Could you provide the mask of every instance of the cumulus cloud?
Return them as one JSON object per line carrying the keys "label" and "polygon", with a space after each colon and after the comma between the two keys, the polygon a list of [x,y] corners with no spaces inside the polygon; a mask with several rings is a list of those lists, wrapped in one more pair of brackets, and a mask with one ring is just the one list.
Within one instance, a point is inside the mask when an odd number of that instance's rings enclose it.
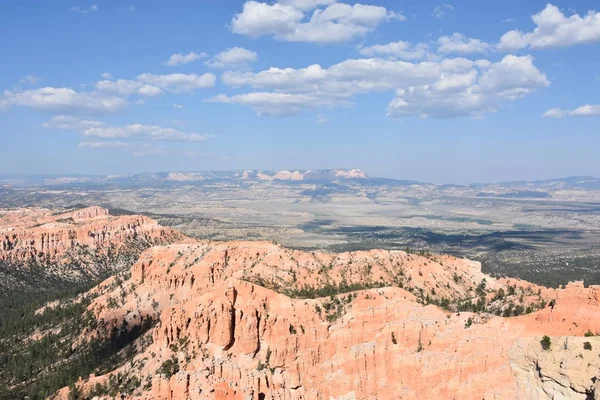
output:
{"label": "cumulus cloud", "polygon": [[539,49],[570,46],[598,42],[600,42],[600,13],[593,11],[589,11],[584,17],[577,14],[568,17],[563,14],[558,7],[548,3],[544,10],[532,16],[532,20],[536,26],[532,32],[525,33],[519,30],[513,30],[508,32],[502,36],[498,45],[499,49],[505,51],[512,51],[525,48]]}
{"label": "cumulus cloud", "polygon": [[258,60],[258,56],[255,52],[242,48],[238,47],[234,47],[226,50],[219,53],[212,59],[206,63],[209,66],[215,68],[221,68],[232,67],[245,66]]}
{"label": "cumulus cloud", "polygon": [[37,89],[18,92],[4,91],[4,100],[7,105],[13,105],[29,107],[38,111],[66,114],[73,114],[94,115],[107,114],[122,111],[126,108],[127,103],[123,98],[94,92],[79,93],[69,88],[63,88],[46,87]]}
{"label": "cumulus cloud", "polygon": [[445,17],[448,13],[454,10],[453,6],[449,4],[442,4],[442,5],[435,7],[433,11],[433,15],[437,18],[441,18]]}
{"label": "cumulus cloud", "polygon": [[103,149],[108,149],[121,148],[130,147],[131,143],[119,142],[93,141],[95,142],[83,142],[79,143],[77,147],[80,148]]}
{"label": "cumulus cloud", "polygon": [[381,44],[365,47],[359,47],[359,53],[368,56],[386,56],[394,59],[413,60],[422,59],[429,56],[429,45],[422,43],[413,46],[411,43],[403,41],[399,41],[381,45]]}
{"label": "cumulus cloud", "polygon": [[321,6],[327,6],[337,2],[337,0],[282,0],[278,2],[284,5],[292,6],[296,9],[303,11],[309,11]]}
{"label": "cumulus cloud", "polygon": [[85,120],[70,116],[60,115],[54,117],[47,121],[42,124],[44,127],[52,129],[73,130],[83,130],[91,128],[95,128],[105,126],[105,123],[95,120]]}
{"label": "cumulus cloud", "polygon": [[302,111],[319,106],[331,105],[325,100],[312,95],[300,94],[294,94],[271,92],[254,92],[245,94],[231,96],[219,95],[212,98],[206,101],[213,102],[235,104],[248,106],[255,110],[259,116],[272,116],[279,117],[284,116],[299,115]]}
{"label": "cumulus cloud", "polygon": [[257,73],[236,71],[229,71],[223,74],[223,83],[237,88],[247,86],[257,91],[235,96],[216,96],[212,101],[250,106],[261,115],[273,115],[277,116],[292,115],[319,107],[349,106],[354,95],[375,92],[395,92],[396,96],[387,109],[390,117],[410,116],[441,117],[478,115],[495,110],[505,102],[513,100],[549,85],[548,78],[534,66],[532,57],[505,56],[500,62],[495,63],[485,60],[472,61],[464,58],[451,58],[438,61],[409,62],[376,58],[366,59],[352,59],[324,68],[317,64],[298,69],[290,68],[271,68]]}
{"label": "cumulus cloud", "polygon": [[97,91],[123,96],[135,94],[146,96],[155,96],[161,94],[161,89],[155,86],[132,80],[126,80],[120,79],[115,81],[106,80],[97,82],[96,87]]}
{"label": "cumulus cloud", "polygon": [[111,126],[103,122],[94,120],[83,120],[66,116],[57,116],[43,124],[44,127],[56,129],[73,130],[79,131],[83,135],[89,137],[95,137],[105,139],[146,139],[164,141],[179,141],[198,142],[208,140],[212,135],[193,133],[187,133],[171,128],[165,128],[155,125],[132,124],[121,126]]}
{"label": "cumulus cloud", "polygon": [[93,5],[92,5],[88,8],[81,8],[78,6],[73,7],[69,8],[69,11],[76,12],[82,14],[86,14],[92,12],[94,12],[98,10],[98,8],[95,4]]}
{"label": "cumulus cloud", "polygon": [[244,3],[242,12],[233,17],[231,25],[233,32],[255,38],[271,34],[275,39],[285,41],[330,43],[347,41],[372,31],[382,22],[393,19],[404,20],[405,16],[388,10],[384,7],[359,4],[351,5],[334,1],[320,0],[282,0],[273,4],[251,0]]}
{"label": "cumulus cloud", "polygon": [[108,80],[112,80],[113,78],[111,74],[107,72],[105,72],[100,75],[103,79]]}
{"label": "cumulus cloud", "polygon": [[565,110],[557,108],[552,109],[547,111],[543,114],[544,117],[557,119],[564,118],[570,116],[600,116],[600,105],[592,105],[588,104],[573,110]]}
{"label": "cumulus cloud", "polygon": [[178,109],[184,109],[184,106],[183,106],[179,104],[173,104],[172,107]]}
{"label": "cumulus cloud", "polygon": [[387,115],[391,117],[397,117],[418,116],[422,118],[447,118],[463,116],[480,116],[485,113],[495,111],[505,102],[519,98],[541,88],[547,87],[550,83],[545,76],[534,66],[532,57],[519,57],[511,55],[505,57],[499,62],[491,64],[483,71],[471,71],[468,75],[444,73],[436,83],[432,85],[413,86],[396,90],[396,97],[389,103]]}
{"label": "cumulus cloud", "polygon": [[191,63],[198,60],[206,57],[207,55],[204,53],[197,53],[191,52],[187,54],[179,53],[171,55],[170,59],[165,63],[170,66],[174,66]]}
{"label": "cumulus cloud", "polygon": [[9,102],[4,99],[0,98],[0,113],[2,113],[7,111],[9,107]]}
{"label": "cumulus cloud", "polygon": [[106,126],[88,128],[82,131],[83,135],[103,138],[107,139],[130,138],[142,138],[155,140],[172,141],[182,141],[197,142],[207,140],[210,136],[202,134],[192,133],[185,133],[172,128],[164,128],[154,125],[131,124],[122,126]]}
{"label": "cumulus cloud", "polygon": [[213,87],[216,82],[216,76],[211,73],[206,73],[200,76],[195,74],[177,74],[157,75],[148,73],[144,73],[136,77],[137,81],[171,92],[177,93],[191,91],[198,89]]}
{"label": "cumulus cloud", "polygon": [[193,91],[199,89],[211,87],[215,85],[216,81],[216,76],[211,73],[207,73],[200,76],[195,74],[176,74],[158,75],[145,73],[138,76],[133,80],[117,79],[119,80],[105,80],[97,82],[95,86],[98,92],[122,96],[137,95],[152,97],[160,94],[164,91],[176,93]]}
{"label": "cumulus cloud", "polygon": [[273,68],[256,73],[246,72],[235,72],[229,71],[223,74],[223,82],[228,85],[238,87],[247,85],[254,88],[293,92],[312,92],[321,96],[346,97],[359,93],[365,93],[373,91],[386,91],[416,84],[423,84],[434,83],[443,72],[464,73],[469,72],[473,67],[474,62],[463,58],[447,59],[440,62],[423,62],[415,63],[375,58],[369,59],[349,59],[325,69],[317,64],[298,69],[288,68],[283,69]]}
{"label": "cumulus cloud", "polygon": [[439,38],[438,41],[439,46],[438,51],[442,53],[460,53],[464,54],[475,53],[484,53],[490,49],[491,45],[478,39],[468,38],[464,35],[459,33],[455,33],[451,36],[444,36]]}

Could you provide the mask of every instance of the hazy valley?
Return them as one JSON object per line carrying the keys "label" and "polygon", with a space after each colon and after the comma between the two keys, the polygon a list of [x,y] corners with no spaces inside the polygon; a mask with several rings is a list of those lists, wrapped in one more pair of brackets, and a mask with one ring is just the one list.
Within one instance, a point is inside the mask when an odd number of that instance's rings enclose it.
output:
{"label": "hazy valley", "polygon": [[555,286],[573,280],[600,283],[600,274],[597,267],[600,257],[600,179],[584,177],[532,182],[466,185],[440,185],[369,177],[358,170],[328,170],[324,171],[254,171],[145,174],[114,177],[82,176],[23,177],[3,177],[0,200],[1,207],[37,206],[66,208],[99,205],[116,214],[143,214],[193,237],[216,240],[272,240],[289,247],[308,250],[348,251],[362,249],[420,249],[463,256],[482,262],[484,271],[494,274],[519,277],[538,283]]}
{"label": "hazy valley", "polygon": [[[513,278],[497,278],[483,273],[479,262],[418,250],[375,250],[338,253],[294,250],[269,241],[216,241],[190,239],[143,216],[129,215],[111,216],[105,208],[93,207],[64,212],[35,208],[3,211],[3,275],[11,278],[11,296],[0,299],[0,399],[210,399],[449,398],[552,399],[559,393],[565,399],[595,399],[598,392],[600,335],[600,286],[585,287],[581,281],[556,290]],[[20,278],[37,275],[36,288],[16,285]],[[102,276],[113,275],[100,283]]]}

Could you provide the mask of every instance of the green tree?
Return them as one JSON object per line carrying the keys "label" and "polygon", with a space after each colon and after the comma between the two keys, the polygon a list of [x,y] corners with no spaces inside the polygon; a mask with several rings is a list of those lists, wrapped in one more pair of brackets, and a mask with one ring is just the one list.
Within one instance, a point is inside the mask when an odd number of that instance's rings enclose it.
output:
{"label": "green tree", "polygon": [[540,342],[543,350],[549,350],[551,346],[551,340],[549,336],[545,335]]}

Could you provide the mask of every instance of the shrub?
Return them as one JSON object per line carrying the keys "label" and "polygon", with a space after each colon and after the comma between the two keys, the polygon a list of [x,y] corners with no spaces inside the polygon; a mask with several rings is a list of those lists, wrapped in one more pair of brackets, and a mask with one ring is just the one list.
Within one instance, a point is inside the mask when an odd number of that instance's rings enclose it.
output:
{"label": "shrub", "polygon": [[487,282],[485,278],[479,283],[479,284],[476,289],[476,293],[481,296],[482,295],[486,293],[487,286]]}
{"label": "shrub", "polygon": [[169,378],[178,372],[179,372],[179,367],[177,358],[173,356],[172,358],[165,361],[161,366],[157,372],[158,373],[165,376],[165,377]]}
{"label": "shrub", "polygon": [[583,346],[585,350],[589,350],[590,351],[592,350],[592,346],[590,342],[585,342]]}
{"label": "shrub", "polygon": [[494,300],[502,300],[505,296],[505,292],[503,288],[500,288],[497,292],[496,296],[495,296]]}
{"label": "shrub", "polygon": [[465,328],[469,328],[473,323],[473,319],[470,317],[469,317],[466,322],[465,324]]}
{"label": "shrub", "polygon": [[543,350],[549,350],[551,346],[551,340],[549,336],[545,335],[540,342]]}
{"label": "shrub", "polygon": [[592,330],[588,330],[584,335],[586,337],[593,337],[595,336],[593,332],[590,331]]}

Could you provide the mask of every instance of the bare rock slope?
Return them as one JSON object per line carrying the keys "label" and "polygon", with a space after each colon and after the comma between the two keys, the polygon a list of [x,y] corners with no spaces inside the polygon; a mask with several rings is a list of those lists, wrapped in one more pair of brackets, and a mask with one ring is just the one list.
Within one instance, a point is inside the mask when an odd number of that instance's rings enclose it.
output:
{"label": "bare rock slope", "polygon": [[[454,257],[379,250],[338,254],[298,252],[267,242],[190,242],[150,248],[142,254],[126,279],[110,278],[87,294],[94,298],[87,309],[95,319],[81,339],[81,343],[120,327],[135,327],[154,320],[152,327],[132,344],[127,362],[106,374],[83,376],[76,388],[82,393],[108,399],[113,385],[122,385],[124,396],[137,399],[579,399],[598,399],[600,341],[583,335],[600,332],[600,287],[585,287],[578,282],[561,289],[549,289],[513,279],[495,279],[482,273],[478,263]],[[547,334],[552,342],[543,350],[540,341]],[[56,398],[68,398],[69,387],[58,392]]]}
{"label": "bare rock slope", "polygon": [[9,286],[13,289],[23,286],[35,288],[48,282],[81,282],[91,278],[98,278],[130,267],[142,251],[153,245],[171,243],[185,237],[177,232],[161,226],[155,221],[147,217],[134,215],[124,216],[111,216],[107,210],[99,207],[90,207],[62,213],[46,209],[33,208],[10,210],[0,210],[0,275],[4,286]]}

